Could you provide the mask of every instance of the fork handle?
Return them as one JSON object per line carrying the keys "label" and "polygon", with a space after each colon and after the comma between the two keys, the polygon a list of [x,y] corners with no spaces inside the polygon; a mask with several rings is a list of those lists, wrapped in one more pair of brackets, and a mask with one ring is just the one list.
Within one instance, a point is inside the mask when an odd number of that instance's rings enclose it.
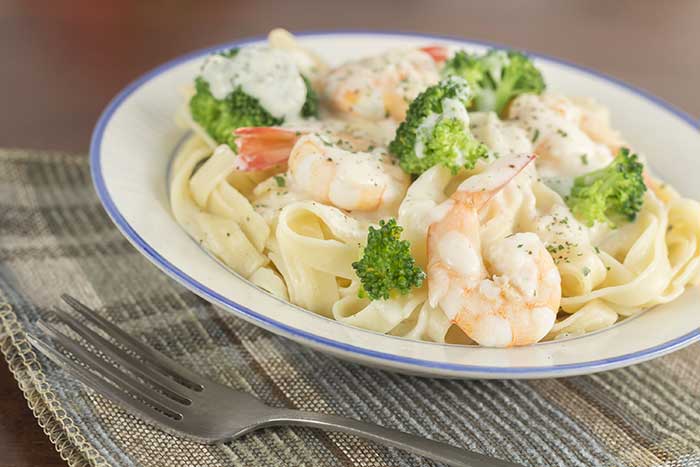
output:
{"label": "fork handle", "polygon": [[451,466],[462,467],[523,467],[522,465],[502,460],[408,433],[353,419],[334,415],[292,410],[286,410],[276,415],[269,425],[291,425],[317,428],[326,431],[338,431],[362,437],[387,446],[398,448]]}

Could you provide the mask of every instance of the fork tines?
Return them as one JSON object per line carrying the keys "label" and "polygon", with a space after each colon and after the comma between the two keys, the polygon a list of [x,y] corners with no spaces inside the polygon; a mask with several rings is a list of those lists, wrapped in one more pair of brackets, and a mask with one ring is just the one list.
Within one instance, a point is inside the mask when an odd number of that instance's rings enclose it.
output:
{"label": "fork tines", "polygon": [[96,329],[109,336],[112,341],[107,339],[64,311],[57,309],[53,310],[58,322],[64,324],[94,349],[100,352],[102,356],[89,350],[86,346],[66,334],[53,324],[43,321],[37,323],[38,328],[55,343],[71,354],[72,358],[30,335],[29,340],[34,347],[89,387],[127,408],[167,429],[176,430],[187,409],[205,388],[197,381],[201,378],[179,364],[142,343],[102,317],[70,295],[64,294],[62,299]]}

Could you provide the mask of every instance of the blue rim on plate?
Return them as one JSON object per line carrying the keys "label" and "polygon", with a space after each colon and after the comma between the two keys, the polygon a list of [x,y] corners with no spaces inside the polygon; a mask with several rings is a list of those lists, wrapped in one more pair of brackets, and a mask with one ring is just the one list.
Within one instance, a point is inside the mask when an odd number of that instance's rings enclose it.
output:
{"label": "blue rim on plate", "polygon": [[[407,365],[416,369],[438,369],[453,372],[511,375],[543,374],[548,376],[583,369],[593,372],[646,360],[663,355],[700,340],[700,328],[657,346],[611,358],[578,363],[547,366],[520,367],[514,368],[455,364],[400,356],[363,348],[335,341],[273,320],[222,296],[186,274],[165,259],[135,231],[118,210],[106,187],[101,168],[101,145],[104,131],[115,112],[125,100],[145,83],[162,73],[186,61],[220,50],[263,40],[265,36],[257,36],[201,49],[173,59],[146,73],[131,83],[113,98],[100,117],[93,132],[90,147],[90,160],[91,174],[96,191],[107,213],[118,228],[135,247],[168,275],[198,295],[210,301],[235,310],[253,320],[280,331],[284,334],[315,343],[330,350],[338,350],[358,354],[376,361],[385,361]],[[588,68],[563,60],[542,54],[526,52],[532,56],[544,59],[588,74],[624,88],[675,115],[696,130],[700,129],[700,121],[695,122],[691,116],[658,97],[615,78]],[[500,44],[442,35],[432,35],[383,31],[341,30],[337,31],[317,31],[300,33],[296,36],[317,36],[361,34],[420,37],[429,40],[445,40],[458,41],[465,44],[499,48],[507,48]]]}

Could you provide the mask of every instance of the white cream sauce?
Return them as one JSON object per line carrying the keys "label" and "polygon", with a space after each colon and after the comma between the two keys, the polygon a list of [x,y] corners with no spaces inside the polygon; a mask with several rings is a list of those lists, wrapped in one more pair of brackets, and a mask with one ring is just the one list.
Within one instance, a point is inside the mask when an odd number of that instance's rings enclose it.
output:
{"label": "white cream sauce", "polygon": [[500,120],[496,114],[492,112],[473,112],[469,114],[471,131],[475,138],[487,146],[494,157],[510,156],[520,154],[531,154],[534,150],[531,142],[527,135],[526,131],[514,122]]}
{"label": "white cream sauce", "polygon": [[579,257],[584,254],[589,254],[592,249],[587,229],[578,222],[564,203],[550,205],[544,212],[540,212],[535,224],[534,229],[538,236],[550,249],[550,253],[557,263]]}
{"label": "white cream sauce", "polygon": [[213,55],[208,58],[202,68],[201,75],[209,84],[212,95],[218,99],[223,99],[240,86],[245,93],[259,100],[260,104],[274,117],[289,120],[298,119],[306,98],[306,86],[293,57],[284,50],[260,46],[251,46],[240,49],[234,57],[230,58],[219,55]]}

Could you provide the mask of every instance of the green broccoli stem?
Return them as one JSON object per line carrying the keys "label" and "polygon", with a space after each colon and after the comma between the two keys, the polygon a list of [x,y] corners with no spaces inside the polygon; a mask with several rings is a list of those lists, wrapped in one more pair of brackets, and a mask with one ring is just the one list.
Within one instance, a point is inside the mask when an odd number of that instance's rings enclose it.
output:
{"label": "green broccoli stem", "polygon": [[493,107],[496,114],[503,116],[505,110],[510,101],[518,94],[513,91],[518,77],[509,77],[501,81],[500,85],[496,89]]}

